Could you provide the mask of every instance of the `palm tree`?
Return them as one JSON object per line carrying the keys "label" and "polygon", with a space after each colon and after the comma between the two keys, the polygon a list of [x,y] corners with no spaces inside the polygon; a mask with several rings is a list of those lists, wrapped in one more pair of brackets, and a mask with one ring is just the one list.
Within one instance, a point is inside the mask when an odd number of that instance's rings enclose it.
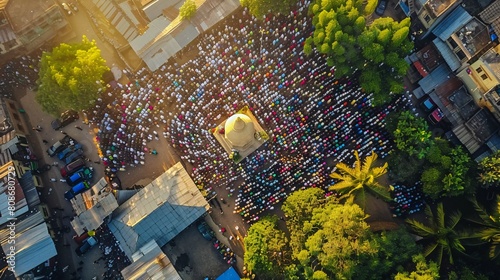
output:
{"label": "palm tree", "polygon": [[454,212],[445,219],[445,214],[443,208],[443,203],[438,203],[436,210],[436,214],[434,214],[430,207],[427,205],[425,212],[431,223],[430,225],[425,225],[422,223],[415,220],[406,220],[407,223],[415,234],[423,238],[423,241],[428,243],[423,252],[425,258],[435,252],[436,254],[436,261],[438,265],[441,265],[444,252],[448,255],[450,264],[454,264],[453,253],[456,252],[466,255],[464,246],[462,245],[461,240],[467,237],[463,234],[458,232],[455,228],[463,215],[459,210]]}
{"label": "palm tree", "polygon": [[372,167],[378,156],[372,151],[371,155],[367,156],[362,164],[357,151],[354,152],[356,160],[353,168],[341,162],[336,165],[337,171],[333,172],[329,177],[340,180],[328,189],[350,196],[353,195],[360,204],[362,208],[364,208],[365,202],[365,189],[386,200],[391,200],[388,188],[381,185],[375,179],[381,176],[387,172],[387,163],[380,167]]}
{"label": "palm tree", "polygon": [[468,218],[466,218],[467,220],[482,226],[485,228],[471,234],[470,237],[479,239],[485,243],[490,243],[490,247],[489,258],[494,259],[500,255],[500,195],[497,199],[497,208],[493,212],[489,214],[484,208],[480,206],[475,198],[471,198],[470,200],[474,208],[479,216],[480,220]]}

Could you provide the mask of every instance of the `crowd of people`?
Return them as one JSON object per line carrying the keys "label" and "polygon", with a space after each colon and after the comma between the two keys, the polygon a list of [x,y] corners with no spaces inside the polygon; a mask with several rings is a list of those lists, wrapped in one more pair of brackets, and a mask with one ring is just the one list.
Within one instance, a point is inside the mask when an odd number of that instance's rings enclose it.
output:
{"label": "crowd of people", "polygon": [[[383,107],[373,107],[370,100],[371,95],[363,92],[357,81],[358,73],[339,79],[335,77],[335,69],[327,65],[324,57],[316,53],[310,56],[303,55],[303,41],[311,35],[312,27],[307,14],[307,1],[299,4],[297,9],[284,16],[269,16],[260,21],[248,14],[246,9],[238,10],[224,22],[199,37],[196,42],[197,54],[186,63],[180,64],[170,61],[152,74],[143,68],[137,72],[124,71],[131,82],[110,87],[87,113],[91,125],[98,130],[97,136],[103,164],[119,169],[145,163],[145,155],[154,151],[148,146],[150,141],[165,137],[178,152],[182,160],[192,168],[192,176],[196,183],[204,186],[210,193],[217,192],[234,198],[233,211],[239,213],[248,222],[257,220],[262,212],[283,200],[296,189],[311,187],[327,188],[332,182],[328,175],[337,162],[352,163],[354,149],[363,157],[373,150],[383,159],[393,147],[389,134],[385,128],[385,118],[390,111],[407,106],[409,101],[406,96],[395,96],[393,102]],[[258,150],[236,165],[209,131],[244,106],[248,106],[270,136],[269,140]],[[35,58],[26,57],[22,60],[28,72],[34,73],[32,68]],[[21,74],[22,79],[32,81],[31,74]]]}
{"label": "crowd of people", "polygon": [[99,279],[123,279],[120,271],[132,263],[125,254],[121,248],[119,242],[115,239],[113,234],[110,231],[106,224],[103,224],[96,232],[96,237],[99,241],[99,247],[103,254],[98,259],[94,260],[94,265],[104,266],[106,270]]}
{"label": "crowd of people", "polygon": [[393,200],[390,204],[390,208],[392,212],[394,217],[404,217],[411,214],[416,213],[424,209],[425,202],[424,199],[424,195],[422,189],[422,184],[419,182],[413,186],[409,187],[402,185],[397,185],[391,186],[391,197]]}
{"label": "crowd of people", "polygon": [[[353,150],[357,150],[361,156],[369,154],[372,149],[384,158],[392,146],[385,124],[385,116],[396,108],[406,106],[407,97],[401,96],[385,107],[373,107],[370,100],[371,95],[362,91],[357,81],[358,74],[339,79],[335,79],[335,68],[327,66],[324,58],[317,54],[307,57],[302,52],[303,42],[311,33],[312,27],[306,15],[306,6],[299,5],[298,9],[285,16],[272,16],[258,21],[243,8],[226,21],[197,39],[197,54],[186,63],[180,64],[171,61],[152,74],[143,69],[136,73],[126,72],[132,82],[109,89],[106,95],[99,99],[94,109],[88,112],[90,122],[98,128],[97,138],[103,155],[102,160],[121,166],[145,164],[145,153],[152,153],[149,142],[164,136],[180,154],[181,159],[192,168],[192,175],[196,183],[204,186],[209,193],[216,192],[234,198],[233,211],[239,213],[248,222],[257,220],[262,212],[283,200],[296,189],[311,187],[327,188],[332,183],[328,176],[336,162],[353,162]],[[244,106],[248,106],[270,136],[269,141],[239,164],[233,162],[209,131]]]}

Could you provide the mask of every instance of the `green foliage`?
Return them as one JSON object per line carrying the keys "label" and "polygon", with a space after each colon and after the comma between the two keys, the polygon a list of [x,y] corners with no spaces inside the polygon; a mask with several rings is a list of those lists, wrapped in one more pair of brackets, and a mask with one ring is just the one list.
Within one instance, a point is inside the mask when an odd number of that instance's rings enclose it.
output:
{"label": "green foliage", "polygon": [[460,240],[467,238],[465,235],[457,231],[456,227],[462,216],[461,212],[457,210],[446,216],[442,203],[438,203],[436,209],[435,214],[428,205],[425,211],[428,217],[429,225],[427,225],[415,220],[405,220],[415,234],[423,238],[421,241],[426,245],[423,255],[427,257],[434,254],[437,265],[441,265],[444,253],[448,256],[447,260],[449,264],[454,264],[454,254],[459,253],[465,256],[465,249]]}
{"label": "green foliage", "polygon": [[[282,210],[287,219],[287,225],[290,231],[290,246],[292,249],[293,256],[300,259],[299,253],[304,249],[304,245],[307,235],[305,234],[311,231],[310,227],[311,225],[309,222],[312,216],[313,210],[321,206],[324,202],[324,191],[318,188],[310,188],[305,190],[294,192],[289,196],[282,206]],[[307,256],[302,255],[302,258],[309,258]]]}
{"label": "green foliage", "polygon": [[186,0],[183,5],[179,8],[179,12],[181,19],[190,19],[196,13],[197,9],[196,4],[194,0]]}
{"label": "green foliage", "polygon": [[484,186],[489,187],[496,187],[500,186],[500,150],[493,154],[481,160],[479,164],[479,169],[480,173],[479,176],[479,180]]}
{"label": "green foliage", "polygon": [[391,200],[388,190],[388,187],[383,186],[376,181],[376,179],[386,173],[388,164],[386,163],[381,167],[372,167],[378,156],[372,151],[371,155],[366,157],[363,163],[362,163],[356,150],[354,153],[356,160],[352,168],[341,162],[336,165],[337,171],[330,174],[330,177],[339,180],[328,189],[339,192],[348,196],[353,195],[364,210],[365,204],[365,190],[371,192],[375,195],[388,201]]}
{"label": "green foliage", "polygon": [[486,276],[482,274],[475,271],[472,271],[468,266],[462,265],[457,267],[457,271],[452,271],[448,273],[448,279],[451,280],[486,280],[491,279]]}
{"label": "green foliage", "polygon": [[434,262],[430,261],[426,263],[425,257],[421,254],[413,256],[413,262],[415,266],[415,270],[410,272],[402,272],[397,274],[394,279],[397,280],[437,280],[440,278],[439,273],[439,269],[438,265]]}
{"label": "green foliage", "polygon": [[104,83],[102,80],[103,74],[109,70],[96,45],[95,41],[88,40],[87,37],[83,36],[81,43],[71,44],[63,43],[53,49],[52,52],[44,52],[41,57],[39,76],[37,83],[39,85],[36,97],[37,102],[41,105],[43,110],[54,115],[59,115],[63,110],[72,109],[78,111],[88,109],[99,96],[101,92],[105,89]]}
{"label": "green foliage", "polygon": [[[321,265],[323,271],[327,272],[331,275],[335,275],[339,279],[350,279],[361,258],[366,258],[366,255],[374,255],[377,251],[377,245],[370,240],[370,233],[368,225],[364,221],[366,216],[361,208],[354,204],[350,204],[340,205],[329,201],[323,208],[315,210],[311,220],[313,226],[314,232],[309,235],[305,243],[305,247],[311,257],[307,260],[310,265],[317,263]],[[314,271],[321,270],[316,268]]]}
{"label": "green foliage", "polygon": [[422,118],[416,117],[409,111],[404,111],[399,116],[397,127],[393,132],[395,138],[395,142],[398,149],[407,152],[411,156],[415,156],[419,159],[424,159],[433,143],[431,136],[432,135],[428,128],[427,122]]}
{"label": "green foliage", "polygon": [[478,239],[482,241],[490,244],[489,258],[493,259],[497,259],[500,254],[500,196],[497,196],[496,201],[496,208],[489,213],[480,205],[474,197],[470,198],[470,200],[478,216],[477,218],[466,218],[467,220],[472,222],[482,227],[481,229],[472,233],[469,237]]}
{"label": "green foliage", "polygon": [[405,152],[398,150],[394,150],[396,151],[392,151],[388,158],[389,177],[393,182],[398,183],[403,183],[409,185],[413,185],[420,180],[422,167],[424,163],[424,160],[420,160],[416,157],[410,156]]}
{"label": "green foliage", "polygon": [[[313,40],[306,41],[304,48],[306,54],[310,53],[314,46],[320,54],[325,54],[328,58],[328,65],[336,67],[336,77],[350,75],[358,68],[361,72],[360,83],[363,89],[374,94],[373,101],[375,105],[383,104],[391,99],[390,93],[401,93],[404,88],[402,79],[409,67],[403,58],[412,50],[413,46],[408,37],[409,27],[409,19],[397,22],[390,18],[376,19],[371,25],[367,26],[365,16],[371,15],[375,9],[378,2],[377,0],[362,1],[340,0],[315,0],[310,4],[309,12],[313,15],[312,23],[315,27],[315,31],[312,36]],[[343,55],[349,51],[348,59]],[[340,31],[343,36],[338,36]]]}
{"label": "green foliage", "polygon": [[362,260],[360,264],[356,268],[353,279],[365,279],[378,280],[387,279],[387,276],[394,275],[398,272],[403,271],[403,267],[412,260],[412,256],[420,252],[420,248],[416,244],[412,236],[404,229],[394,230],[396,231],[383,232],[374,236],[374,240],[378,245],[379,249],[376,255]]}
{"label": "green foliage", "polygon": [[249,272],[257,274],[263,279],[271,279],[276,275],[282,275],[286,265],[286,260],[289,260],[287,245],[287,239],[285,235],[281,230],[277,229],[277,217],[264,217],[249,228],[247,237],[244,239],[245,251],[244,257],[245,265]]}
{"label": "green foliage", "polygon": [[240,0],[240,6],[247,7],[252,15],[259,19],[261,19],[269,13],[274,14],[286,14],[290,11],[293,6],[297,4],[298,0],[283,0],[279,1],[265,0]]}

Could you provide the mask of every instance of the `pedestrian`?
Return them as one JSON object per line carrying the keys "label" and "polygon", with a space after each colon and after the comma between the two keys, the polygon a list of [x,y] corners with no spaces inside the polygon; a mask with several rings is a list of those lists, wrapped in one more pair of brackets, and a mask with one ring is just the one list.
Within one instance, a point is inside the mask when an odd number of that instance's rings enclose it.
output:
{"label": "pedestrian", "polygon": [[42,141],[44,144],[48,144],[48,141],[44,139],[42,139]]}
{"label": "pedestrian", "polygon": [[65,135],[69,135],[67,133],[61,130],[60,132]]}
{"label": "pedestrian", "polygon": [[57,162],[53,162],[52,166],[58,166],[59,163]]}
{"label": "pedestrian", "polygon": [[41,132],[41,129],[34,127],[32,127],[32,130],[37,130],[35,131]]}
{"label": "pedestrian", "polygon": [[41,132],[42,128],[40,125],[39,125],[37,125],[37,130],[38,128]]}
{"label": "pedestrian", "polygon": [[75,128],[81,131],[83,131],[83,129],[79,126],[75,125]]}

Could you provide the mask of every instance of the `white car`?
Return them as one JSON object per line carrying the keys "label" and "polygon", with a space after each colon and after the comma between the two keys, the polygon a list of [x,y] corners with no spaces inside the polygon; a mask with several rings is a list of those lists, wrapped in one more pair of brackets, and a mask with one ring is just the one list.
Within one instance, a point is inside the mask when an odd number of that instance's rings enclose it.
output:
{"label": "white car", "polygon": [[72,13],[71,9],[67,3],[62,3],[62,5],[65,11],[66,10],[68,14],[69,15],[73,14]]}

